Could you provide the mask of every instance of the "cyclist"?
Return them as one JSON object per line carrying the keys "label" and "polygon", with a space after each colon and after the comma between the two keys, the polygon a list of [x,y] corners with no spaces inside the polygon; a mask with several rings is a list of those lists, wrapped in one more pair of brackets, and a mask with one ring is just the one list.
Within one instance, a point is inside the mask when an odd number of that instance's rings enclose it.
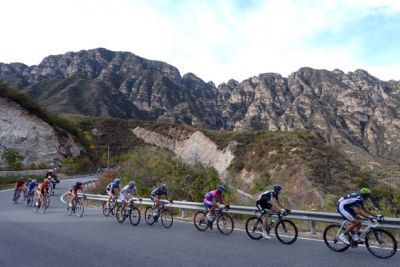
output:
{"label": "cyclist", "polygon": [[78,197],[78,190],[82,190],[80,191],[84,194],[83,190],[84,186],[84,184],[82,182],[78,181],[72,186],[70,190],[71,200],[72,210],[74,211],[76,206],[76,202]]}
{"label": "cyclist", "polygon": [[154,220],[157,221],[159,213],[160,203],[160,199],[162,195],[165,195],[165,199],[169,199],[170,203],[172,203],[172,200],[168,198],[168,188],[167,184],[161,184],[161,186],[153,190],[151,193],[150,199],[155,203],[155,210],[153,210],[153,212]]}
{"label": "cyclist", "polygon": [[137,198],[141,199],[138,194],[137,191],[136,184],[134,181],[130,181],[128,185],[124,186],[121,191],[119,197],[120,202],[121,200],[122,206],[122,210],[126,211],[125,210],[126,204],[132,197],[132,194],[135,193],[137,197]]}
{"label": "cyclist", "polygon": [[115,178],[115,180],[107,185],[106,190],[106,192],[108,195],[109,196],[108,203],[113,202],[116,198],[115,194],[118,193],[115,191],[120,189],[120,178]]}
{"label": "cyclist", "polygon": [[30,181],[27,186],[27,190],[25,196],[26,199],[31,193],[32,195],[35,189],[38,185],[37,181],[34,179],[30,180]]}
{"label": "cyclist", "polygon": [[271,215],[266,212],[266,210],[279,211],[284,212],[288,212],[289,210],[284,207],[280,202],[279,199],[279,195],[282,188],[280,184],[274,184],[272,188],[272,190],[266,191],[260,194],[257,199],[256,204],[257,209],[258,209],[263,216],[263,229],[262,236],[266,238],[267,239],[271,239],[269,229],[267,229],[267,225],[269,225],[271,221],[272,217]]}
{"label": "cyclist", "polygon": [[[220,185],[215,188],[217,189],[208,192],[204,197],[204,204],[209,210],[209,211],[206,216],[209,221],[213,221],[213,219],[215,215],[215,210],[218,208],[222,208],[224,207],[223,202],[223,196],[224,186]],[[217,205],[216,202],[220,202],[220,205]]]}
{"label": "cyclist", "polygon": [[373,220],[377,216],[368,211],[364,206],[364,201],[368,199],[371,194],[371,190],[367,188],[361,188],[360,193],[355,193],[346,195],[342,197],[338,200],[337,208],[337,212],[346,220],[347,220],[351,223],[344,232],[343,232],[337,237],[346,244],[350,244],[348,237],[348,233],[352,231],[352,230],[356,230],[357,234],[354,238],[358,240],[360,233],[359,233],[361,226],[360,216]]}
{"label": "cyclist", "polygon": [[46,178],[43,182],[39,183],[39,185],[37,187],[36,192],[37,196],[37,200],[36,205],[40,207],[43,195],[49,193],[49,188],[50,180]]}
{"label": "cyclist", "polygon": [[17,192],[20,191],[24,192],[25,193],[27,189],[26,180],[24,177],[20,177],[17,181],[15,187],[14,193],[14,197],[15,197]]}

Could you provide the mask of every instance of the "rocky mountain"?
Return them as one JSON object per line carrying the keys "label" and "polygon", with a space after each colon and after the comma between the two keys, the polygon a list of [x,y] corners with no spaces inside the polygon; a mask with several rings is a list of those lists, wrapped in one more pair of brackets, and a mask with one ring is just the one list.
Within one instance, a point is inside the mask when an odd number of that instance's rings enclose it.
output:
{"label": "rocky mountain", "polygon": [[56,122],[54,118],[48,117],[29,102],[25,102],[24,98],[13,94],[6,89],[4,85],[0,83],[0,168],[7,168],[6,161],[3,157],[5,151],[11,149],[23,156],[22,165],[28,167],[45,167],[60,161],[66,157],[76,157],[85,152],[85,147],[81,144],[76,136],[61,127],[61,122]]}
{"label": "rocky mountain", "polygon": [[310,129],[332,143],[344,143],[358,146],[374,155],[396,158],[400,150],[400,81],[382,81],[362,70],[346,73],[339,70],[332,71],[303,68],[293,73],[287,78],[275,73],[264,73],[239,82],[232,79],[215,87],[213,82],[205,82],[190,72],[182,76],[176,68],[163,62],[148,60],[127,52],[115,52],[100,48],[86,51],[72,52],[60,55],[46,57],[38,66],[27,66],[20,63],[0,64],[0,79],[28,94],[43,104],[52,112],[156,120],[186,124],[197,127],[233,130],[257,130],[290,131],[301,128]]}

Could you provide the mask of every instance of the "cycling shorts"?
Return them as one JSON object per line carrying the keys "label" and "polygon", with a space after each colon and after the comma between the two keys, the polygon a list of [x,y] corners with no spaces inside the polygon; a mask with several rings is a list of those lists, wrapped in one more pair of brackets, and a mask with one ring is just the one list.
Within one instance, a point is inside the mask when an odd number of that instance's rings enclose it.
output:
{"label": "cycling shorts", "polygon": [[337,212],[345,219],[351,222],[353,222],[356,218],[356,212],[351,207],[347,207],[344,205],[339,205],[341,204],[337,205]]}
{"label": "cycling shorts", "polygon": [[272,204],[267,201],[257,201],[256,204],[257,207],[261,212],[267,209],[267,210],[271,210],[272,206]]}
{"label": "cycling shorts", "polygon": [[211,209],[213,205],[213,201],[207,200],[205,197],[204,199],[204,204],[207,208]]}

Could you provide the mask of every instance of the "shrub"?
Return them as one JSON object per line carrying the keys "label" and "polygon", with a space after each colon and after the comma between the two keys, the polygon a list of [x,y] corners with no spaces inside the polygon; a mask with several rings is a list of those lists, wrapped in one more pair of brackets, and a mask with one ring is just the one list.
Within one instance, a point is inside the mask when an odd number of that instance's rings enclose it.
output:
{"label": "shrub", "polygon": [[3,153],[2,158],[9,167],[13,170],[20,170],[22,167],[23,156],[17,151],[13,149],[6,149]]}

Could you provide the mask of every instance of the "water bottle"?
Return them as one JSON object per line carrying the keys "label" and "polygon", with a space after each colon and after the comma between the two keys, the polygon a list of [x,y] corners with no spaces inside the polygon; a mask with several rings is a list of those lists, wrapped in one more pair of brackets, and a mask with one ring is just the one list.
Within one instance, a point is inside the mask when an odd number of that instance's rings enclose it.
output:
{"label": "water bottle", "polygon": [[268,227],[272,227],[273,223],[274,225],[274,221],[275,220],[271,219],[268,224]]}

